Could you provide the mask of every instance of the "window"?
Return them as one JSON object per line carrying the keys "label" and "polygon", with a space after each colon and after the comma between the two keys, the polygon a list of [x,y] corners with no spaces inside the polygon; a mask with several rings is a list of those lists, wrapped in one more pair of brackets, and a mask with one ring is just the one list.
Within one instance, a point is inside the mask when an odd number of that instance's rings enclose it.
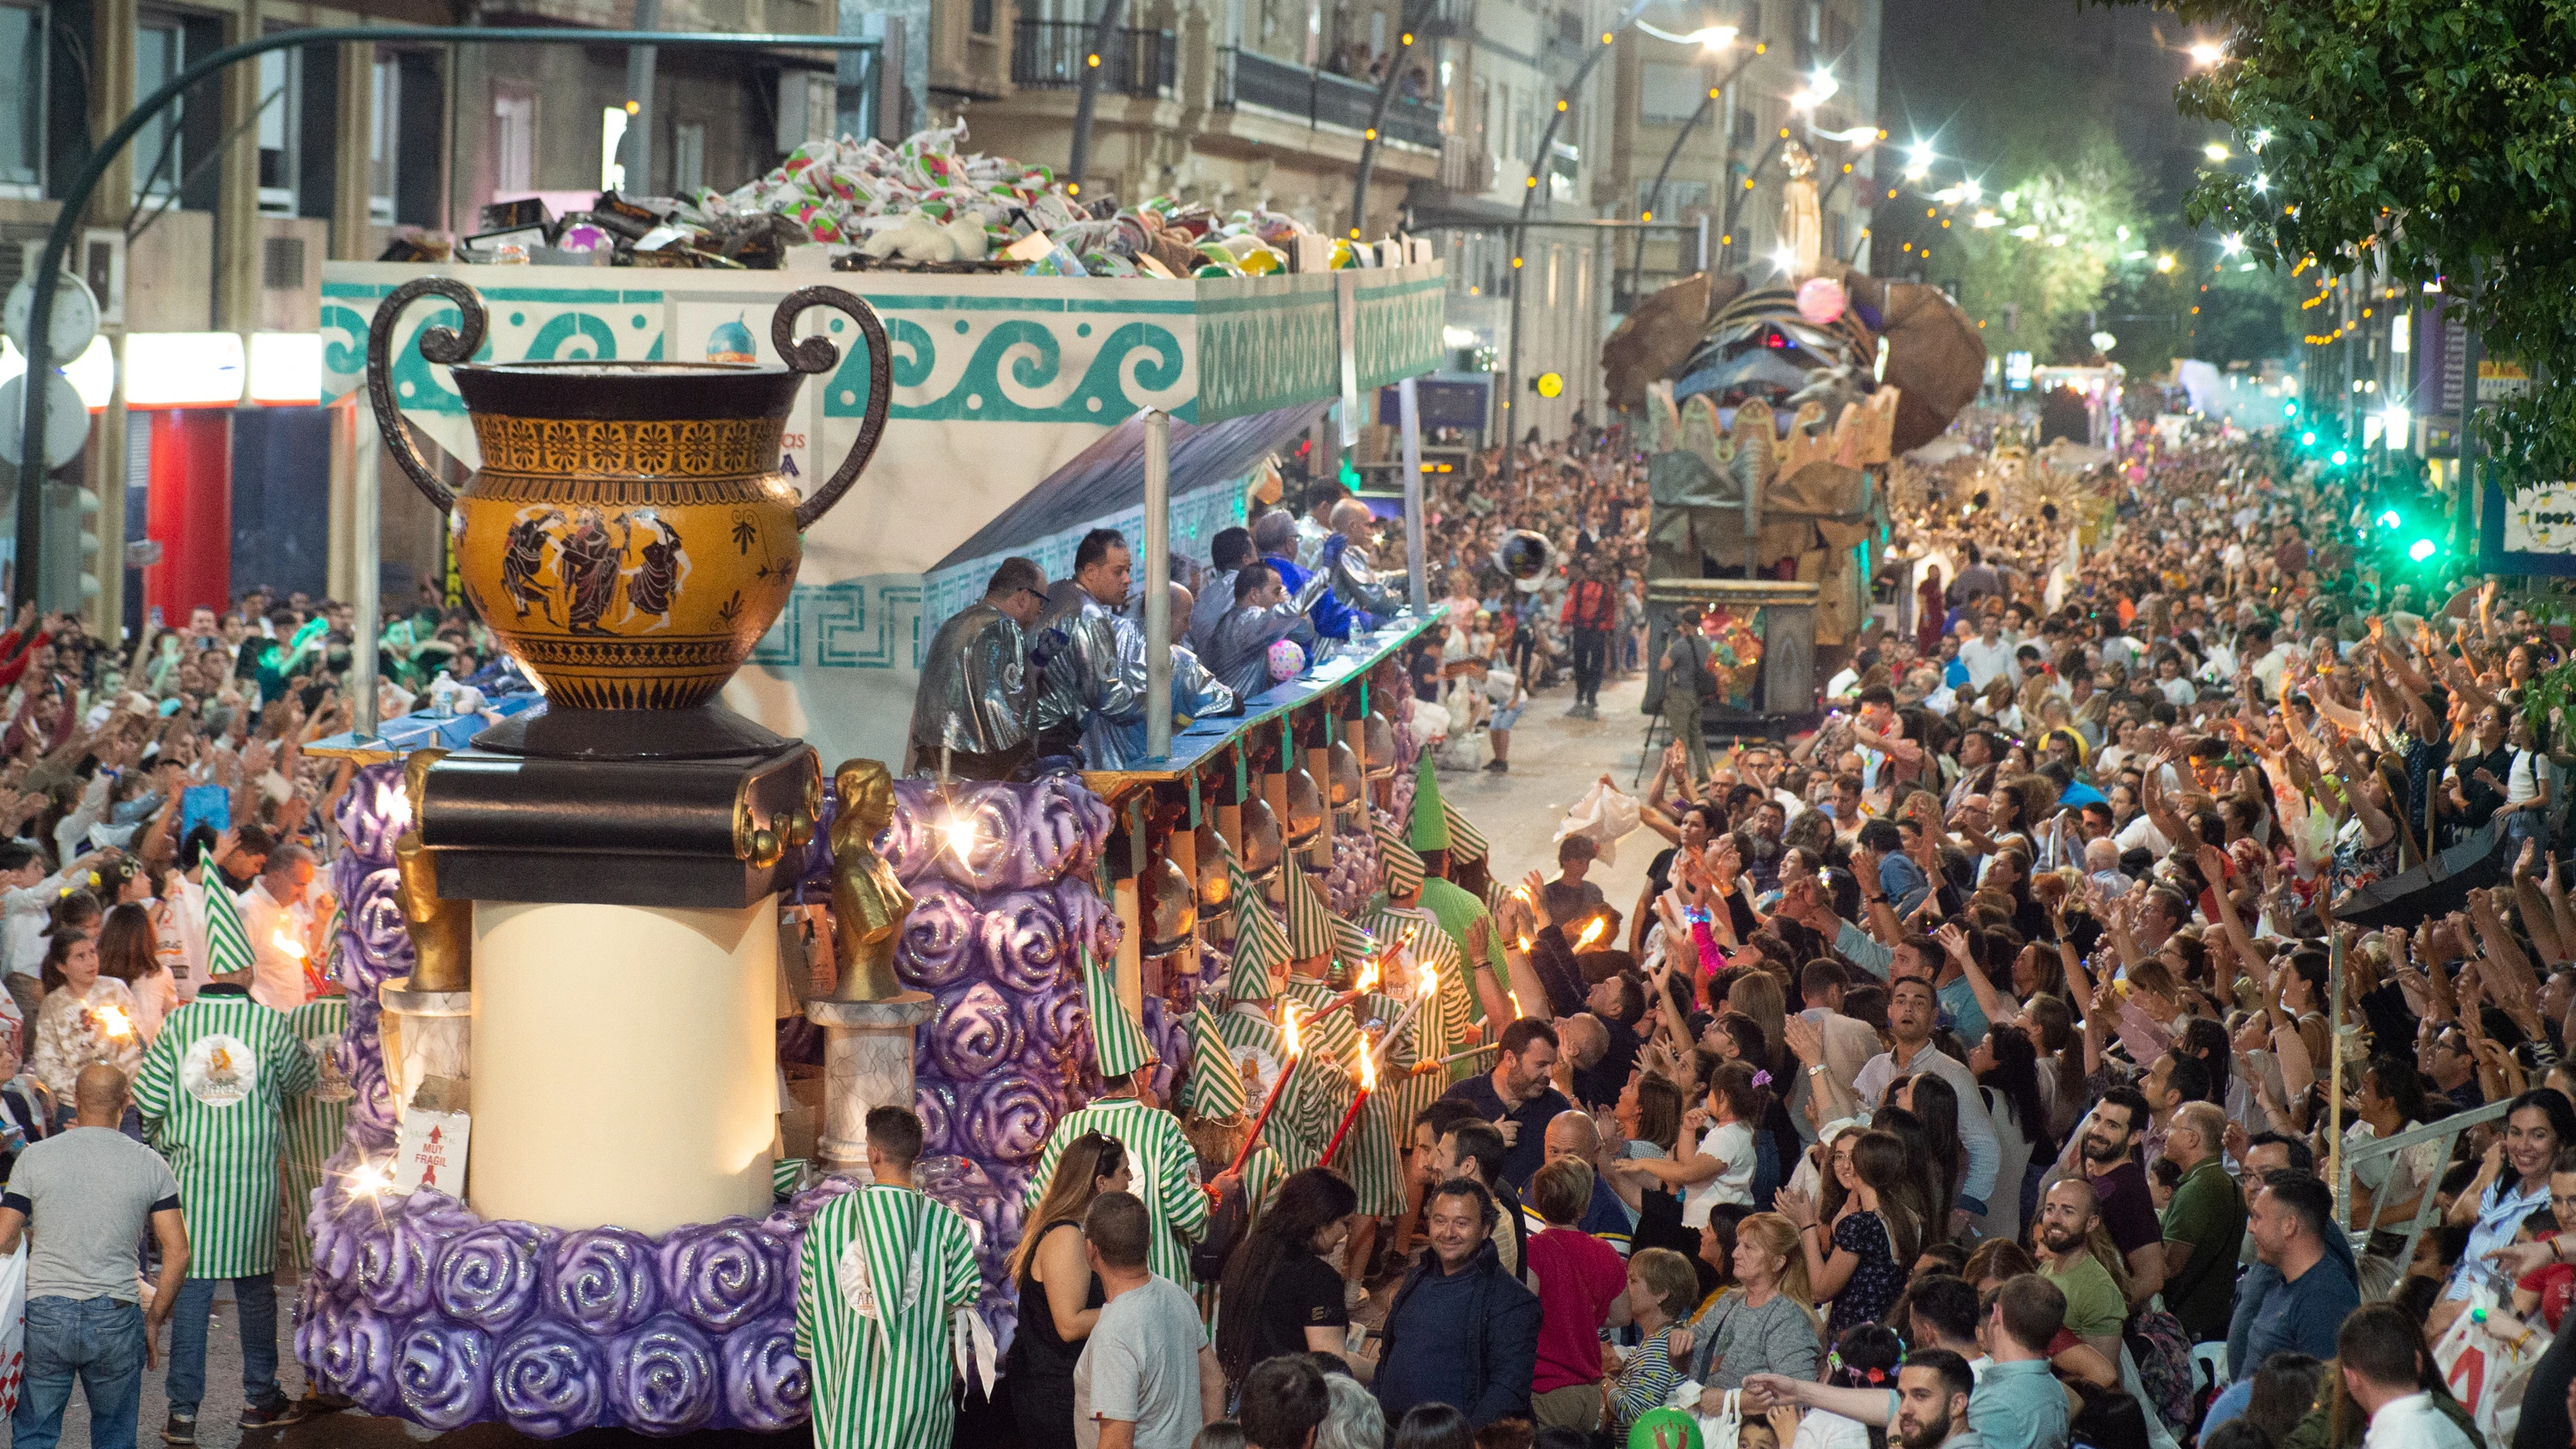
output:
{"label": "window", "polygon": [[1653,179],[1649,177],[1637,182],[1638,211],[1653,210],[1666,219],[1676,218],[1694,210],[1708,208],[1710,187],[1708,181],[1667,177],[1662,187],[1660,200],[1656,200]]}
{"label": "window", "polygon": [[534,95],[495,90],[492,138],[494,201],[519,198],[536,189],[533,168],[536,104]]}
{"label": "window", "polygon": [[396,219],[396,186],[400,143],[396,130],[401,113],[401,67],[397,56],[381,52],[374,61],[372,77],[369,222],[378,225],[393,225]]}
{"label": "window", "polygon": [[672,156],[672,184],[675,194],[686,196],[705,186],[705,162],[706,128],[702,123],[683,123],[674,126]]}
{"label": "window", "polygon": [[[167,195],[180,189],[188,158],[183,154],[184,116],[188,103],[184,100],[160,111],[138,132],[131,146],[137,195]],[[135,42],[135,93],[138,103],[175,77],[184,66],[184,33],[178,21],[146,18],[138,23]]]}
{"label": "window", "polygon": [[46,132],[46,32],[43,11],[11,5],[0,5],[0,98],[0,145],[0,194],[39,195],[44,178],[43,162]]}
{"label": "window", "polygon": [[971,28],[975,34],[988,36],[994,33],[997,7],[994,0],[972,0],[970,11]]}
{"label": "window", "polygon": [[298,215],[297,186],[300,170],[296,149],[301,104],[299,92],[301,50],[268,51],[257,58],[258,203],[262,214],[288,216]]}

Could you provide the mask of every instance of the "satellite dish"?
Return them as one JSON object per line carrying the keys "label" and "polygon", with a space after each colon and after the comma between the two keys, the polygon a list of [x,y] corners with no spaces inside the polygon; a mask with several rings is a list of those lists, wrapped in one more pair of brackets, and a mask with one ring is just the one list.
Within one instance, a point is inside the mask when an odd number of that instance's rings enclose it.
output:
{"label": "satellite dish", "polygon": [[[91,419],[85,403],[69,380],[57,371],[46,374],[44,453],[44,467],[47,471],[64,466],[78,456],[87,442]],[[0,459],[15,465],[22,462],[26,374],[0,382]]]}

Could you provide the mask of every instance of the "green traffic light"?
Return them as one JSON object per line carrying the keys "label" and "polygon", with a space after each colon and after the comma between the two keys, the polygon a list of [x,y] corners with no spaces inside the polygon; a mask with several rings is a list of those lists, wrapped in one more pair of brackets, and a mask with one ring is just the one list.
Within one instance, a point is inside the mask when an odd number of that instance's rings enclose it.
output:
{"label": "green traffic light", "polygon": [[2301,436],[2301,446],[2313,446],[2316,441],[2316,434],[2313,430],[2304,432]]}
{"label": "green traffic light", "polygon": [[2285,418],[2294,418],[2297,413],[2297,404],[2293,401],[2285,401],[2283,405],[2283,414]]}
{"label": "green traffic light", "polygon": [[2431,538],[2420,538],[2408,548],[2408,556],[2412,561],[2420,563],[2430,558],[2437,550],[2438,545]]}
{"label": "green traffic light", "polygon": [[2403,519],[2397,510],[2391,508],[2381,513],[2376,520],[2381,526],[2392,529],[2401,528]]}
{"label": "green traffic light", "polygon": [[2348,461],[2348,453],[2342,449],[2336,449],[2329,456],[2330,463],[2338,467],[2345,465]]}

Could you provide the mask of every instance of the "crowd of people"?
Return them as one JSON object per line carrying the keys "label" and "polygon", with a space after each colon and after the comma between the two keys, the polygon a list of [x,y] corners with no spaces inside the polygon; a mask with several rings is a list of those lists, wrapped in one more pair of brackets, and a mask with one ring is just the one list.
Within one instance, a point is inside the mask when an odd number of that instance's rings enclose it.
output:
{"label": "crowd of people", "polygon": [[[304,753],[315,740],[350,728],[351,611],[343,604],[251,591],[228,610],[197,608],[181,627],[146,624],[129,654],[86,635],[75,617],[22,612],[0,642],[0,686],[9,690],[0,756],[0,1177],[0,1250],[27,1242],[25,1366],[12,1443],[36,1449],[55,1443],[76,1380],[87,1394],[94,1445],[133,1444],[144,1369],[167,1358],[165,1442],[194,1443],[213,1298],[228,1289],[242,1342],[244,1426],[279,1426],[341,1403],[289,1396],[278,1379],[277,1266],[300,1261],[302,1205],[338,1145],[349,1085],[329,1078],[325,1046],[347,1026],[347,1006],[329,966],[340,907],[317,874],[332,848],[328,822],[354,764]],[[382,718],[408,712],[433,692],[467,710],[527,683],[495,658],[481,626],[425,588],[416,608],[389,621],[378,643]]]}
{"label": "crowd of people", "polygon": [[[1828,685],[1823,725],[1775,747],[1667,751],[1643,808],[1668,845],[1624,914],[1584,880],[1588,842],[1569,838],[1560,879],[1478,894],[1459,954],[1496,979],[1478,1032],[1494,1053],[1412,1116],[1404,1210],[1377,1211],[1331,1166],[1278,1180],[1206,1274],[1221,1311],[1164,1444],[1574,1445],[1624,1437],[1675,1406],[1742,1444],[2027,1446],[2564,1445],[2576,1351],[2562,1221],[2576,1222],[2576,1079],[2560,1061],[2576,992],[2576,923],[2561,876],[2569,754],[2545,683],[2564,638],[2448,567],[2371,550],[2373,485],[2304,465],[2269,439],[2229,434],[2137,446],[2084,481],[2081,508],[2022,511],[1974,465],[1907,471],[1901,558],[1951,561],[1866,633]],[[1611,666],[1639,664],[1621,591],[1643,522],[1631,459],[1563,453],[1529,502],[1435,499],[1430,554],[1457,569],[1449,631],[1414,665],[1419,696],[1441,704],[1508,671],[1489,730],[1594,646],[1585,582],[1610,584]],[[1051,1198],[1045,1315],[1070,1365],[1081,1193]],[[1558,569],[1527,596],[1496,555],[1509,527],[1549,536]],[[2424,906],[2425,859],[2444,852],[2494,881]],[[1095,1201],[1121,1198],[1123,1166],[1095,1176]],[[1110,1419],[1075,1422],[1075,1442],[1107,1442]]]}
{"label": "crowd of people", "polygon": [[[2345,1449],[2563,1449],[2576,1370],[2576,1072],[2562,1059],[2576,1006],[2576,917],[2562,860],[2571,751],[2554,682],[2564,632],[2446,569],[2368,549],[2373,485],[2302,463],[2267,437],[2134,444],[2063,509],[2025,510],[1973,460],[1900,478],[1899,561],[1929,560],[1826,682],[1821,725],[1773,747],[1674,742],[1640,804],[1664,848],[1634,903],[1604,901],[1582,836],[1564,842],[1558,878],[1497,884],[1465,852],[1412,833],[1427,879],[1396,892],[1472,978],[1457,1031],[1479,1046],[1399,1122],[1393,1182],[1323,1162],[1267,1172],[1231,1125],[1162,1111],[1141,1072],[1059,1129],[1009,1263],[1018,1315],[997,1395],[1028,1443],[1156,1449],[1572,1449],[1692,1421],[1746,1449]],[[331,1108],[306,1043],[334,1029],[319,829],[350,767],[301,752],[347,717],[333,684],[349,640],[335,608],[252,599],[111,659],[57,618],[0,636],[0,684],[14,690],[0,786],[7,1187],[0,1246],[32,1227],[27,1381],[16,1441],[43,1449],[78,1376],[105,1426],[173,1319],[169,1443],[193,1442],[208,1297],[226,1279],[241,1307],[251,1426],[336,1405],[288,1399],[276,1381],[273,1268],[303,1114]],[[1508,769],[1511,722],[1542,691],[1594,711],[1604,678],[1648,667],[1642,461],[1611,446],[1527,446],[1517,494],[1491,488],[1492,455],[1427,500],[1425,550],[1450,610],[1410,657],[1416,735],[1450,768]],[[1401,527],[1326,484],[1217,538],[1176,625],[1218,686],[1254,692],[1282,640],[1321,646],[1371,622],[1370,559],[1402,558]],[[996,618],[1104,619],[1132,595],[1122,539],[1077,559],[1076,597],[1046,605],[1043,577],[994,576]],[[379,643],[395,690],[475,673],[473,627],[427,606]],[[923,1125],[897,1106],[869,1117],[870,1195],[909,1193]],[[259,1054],[254,1113],[208,1112],[202,1044],[219,1035]],[[946,1420],[934,1409],[834,1423],[833,1444],[893,1445]],[[1518,531],[1546,540],[1543,572],[1513,567]],[[2445,1376],[2465,1342],[2490,1376]],[[2433,856],[2479,886],[2427,885]],[[1080,736],[1078,711],[1026,724]]]}

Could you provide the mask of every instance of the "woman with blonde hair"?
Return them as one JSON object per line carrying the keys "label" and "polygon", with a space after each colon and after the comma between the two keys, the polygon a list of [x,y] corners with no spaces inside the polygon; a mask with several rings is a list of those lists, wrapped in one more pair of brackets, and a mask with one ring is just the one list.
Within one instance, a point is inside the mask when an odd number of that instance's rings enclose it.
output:
{"label": "woman with blonde hair", "polygon": [[1676,1330],[1669,1343],[1677,1364],[1688,1362],[1688,1376],[1705,1386],[1700,1413],[1719,1413],[1723,1391],[1740,1388],[1748,1375],[1769,1372],[1804,1381],[1814,1379],[1822,1340],[1822,1323],[1814,1307],[1798,1231],[1785,1215],[1758,1212],[1738,1222],[1733,1265],[1736,1285],[1704,1306],[1685,1329]]}
{"label": "woman with blonde hair", "polygon": [[1128,1190],[1131,1176],[1125,1148],[1117,1139],[1097,1132],[1082,1134],[1067,1147],[1045,1194],[1026,1219],[1027,1227],[1008,1264],[1019,1293],[1018,1330],[1006,1360],[1005,1375],[1011,1387],[1010,1400],[1027,1443],[1061,1449],[1074,1445],[1074,1369],[1105,1304],[1105,1294],[1088,1264],[1081,1222],[1092,1201],[1104,1192]]}

